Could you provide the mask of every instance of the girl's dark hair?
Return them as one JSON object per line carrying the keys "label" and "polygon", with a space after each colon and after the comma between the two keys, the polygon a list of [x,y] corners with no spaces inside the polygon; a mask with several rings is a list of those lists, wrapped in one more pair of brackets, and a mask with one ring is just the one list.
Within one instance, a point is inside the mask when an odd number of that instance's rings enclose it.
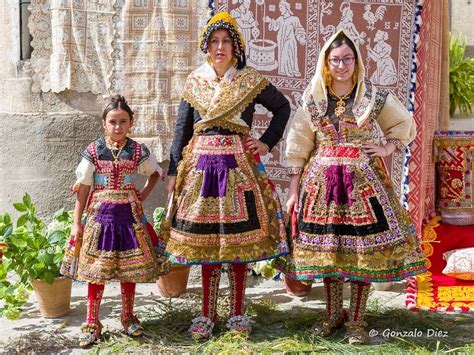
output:
{"label": "girl's dark hair", "polygon": [[130,107],[128,105],[126,99],[121,95],[118,94],[111,96],[108,104],[105,108],[102,117],[103,120],[105,120],[108,113],[116,109],[121,109],[125,111],[129,114],[131,120],[133,120],[133,116],[134,114]]}
{"label": "girl's dark hair", "polygon": [[329,54],[333,49],[338,48],[345,44],[349,46],[353,52],[357,64],[358,55],[357,57],[357,51],[355,46],[352,40],[346,36],[342,31],[334,40],[330,45],[326,51],[325,56],[326,60],[328,58]]}

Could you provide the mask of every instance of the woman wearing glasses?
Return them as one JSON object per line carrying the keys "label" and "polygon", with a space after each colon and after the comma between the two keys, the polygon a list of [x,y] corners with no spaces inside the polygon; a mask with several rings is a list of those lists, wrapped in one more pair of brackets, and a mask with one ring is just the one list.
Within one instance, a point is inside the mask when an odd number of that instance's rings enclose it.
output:
{"label": "woman wearing glasses", "polygon": [[[375,88],[370,81],[364,80],[365,72],[360,52],[354,43],[342,29],[331,37],[321,50],[315,75],[304,93],[302,106],[296,113],[288,134],[286,152],[291,180],[287,207],[289,212],[296,211],[298,232],[294,237],[290,257],[277,259],[277,266],[289,277],[300,280],[323,278],[326,294],[326,320],[313,326],[313,332],[320,336],[328,336],[342,326],[346,327],[349,343],[358,344],[369,342],[365,328],[364,315],[371,282],[383,282],[399,280],[425,271],[425,261],[417,238],[413,231],[409,215],[402,207],[393,189],[382,158],[389,156],[397,149],[403,150],[415,137],[415,124],[410,114],[400,102],[386,91]],[[344,311],[342,294],[344,278],[349,279],[351,284],[350,306],[348,312]]]}

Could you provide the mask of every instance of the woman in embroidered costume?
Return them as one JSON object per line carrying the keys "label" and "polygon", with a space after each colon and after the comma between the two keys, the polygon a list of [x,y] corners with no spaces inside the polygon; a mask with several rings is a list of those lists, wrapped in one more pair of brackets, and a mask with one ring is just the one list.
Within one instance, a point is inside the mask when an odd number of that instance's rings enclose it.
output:
{"label": "woman in embroidered costume", "polygon": [[[396,98],[384,90],[377,90],[370,81],[364,80],[364,68],[361,56],[354,43],[342,29],[331,37],[322,49],[313,79],[304,93],[304,104],[296,113],[288,133],[286,153],[291,179],[287,207],[289,212],[296,211],[298,232],[292,240],[291,253],[287,258],[279,258],[276,265],[289,277],[300,280],[323,278],[327,300],[327,319],[321,324],[316,324],[313,330],[317,335],[326,336],[345,324],[350,343],[367,343],[368,337],[365,329],[364,315],[371,282],[383,282],[399,280],[425,271],[425,261],[408,214],[402,207],[393,190],[391,181],[384,167],[383,159],[398,149],[404,150],[415,137],[415,124],[410,114]],[[344,277],[351,281],[351,299],[348,315],[343,309],[342,291]],[[385,138],[378,137],[381,130]]]}
{"label": "woman in embroidered costume", "polygon": [[[279,91],[254,69],[245,65],[244,42],[234,19],[225,11],[211,18],[203,32],[200,42],[201,51],[208,53],[208,61],[195,70],[188,76],[179,109],[170,158],[168,192],[174,201],[171,216],[171,228],[166,253],[172,262],[182,264],[202,264],[203,300],[201,315],[193,320],[189,331],[194,339],[204,339],[210,337],[216,320],[216,304],[222,264],[228,262],[231,297],[230,319],[227,323],[227,328],[247,333],[251,330],[249,321],[244,315],[244,298],[247,263],[274,258],[288,253],[288,249],[281,209],[276,192],[258,160],[258,154],[266,154],[281,138],[290,114],[289,103]],[[256,104],[261,104],[274,114],[268,128],[258,140],[249,136]]]}
{"label": "woman in embroidered costume", "polygon": [[[125,332],[131,336],[138,336],[143,333],[143,329],[133,311],[136,282],[151,282],[169,270],[169,264],[164,256],[164,243],[159,241],[143,213],[142,202],[151,192],[161,173],[161,169],[147,147],[127,137],[128,132],[133,123],[133,113],[122,96],[114,96],[104,111],[102,122],[107,136],[93,141],[82,154],[82,159],[76,171],[77,179],[73,189],[77,194],[71,238],[61,270],[63,275],[88,282],[87,322],[83,326],[79,344],[84,347],[92,344],[100,337],[101,327],[99,320],[99,308],[105,283],[114,280],[121,282],[122,305],[121,321]],[[141,193],[134,184],[139,173],[149,177]],[[84,226],[80,223],[88,196],[87,215]],[[88,195],[92,185],[92,194]]]}

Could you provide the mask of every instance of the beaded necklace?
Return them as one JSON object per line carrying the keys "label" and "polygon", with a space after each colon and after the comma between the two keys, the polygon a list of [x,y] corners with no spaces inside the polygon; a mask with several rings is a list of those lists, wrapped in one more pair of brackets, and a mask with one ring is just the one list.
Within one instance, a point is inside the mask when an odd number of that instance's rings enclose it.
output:
{"label": "beaded necklace", "polygon": [[[118,165],[120,156],[127,142],[127,138],[122,142],[116,142],[112,141],[109,137],[107,137],[106,142],[109,149],[114,159],[113,165],[117,166]],[[117,153],[114,153],[114,148],[119,150],[118,151]]]}
{"label": "beaded necklace", "polygon": [[354,83],[350,90],[345,94],[341,96],[337,95],[332,88],[332,86],[328,86],[329,92],[339,100],[336,103],[336,107],[334,111],[334,114],[338,117],[345,113],[346,104],[345,100],[350,96],[356,85],[356,83]]}

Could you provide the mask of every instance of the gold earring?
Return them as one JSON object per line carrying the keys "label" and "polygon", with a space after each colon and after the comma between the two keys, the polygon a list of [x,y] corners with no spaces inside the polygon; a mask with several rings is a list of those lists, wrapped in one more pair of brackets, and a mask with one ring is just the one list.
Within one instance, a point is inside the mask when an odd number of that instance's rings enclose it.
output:
{"label": "gold earring", "polygon": [[206,62],[210,64],[212,64],[212,60],[210,55],[209,52],[206,56]]}

